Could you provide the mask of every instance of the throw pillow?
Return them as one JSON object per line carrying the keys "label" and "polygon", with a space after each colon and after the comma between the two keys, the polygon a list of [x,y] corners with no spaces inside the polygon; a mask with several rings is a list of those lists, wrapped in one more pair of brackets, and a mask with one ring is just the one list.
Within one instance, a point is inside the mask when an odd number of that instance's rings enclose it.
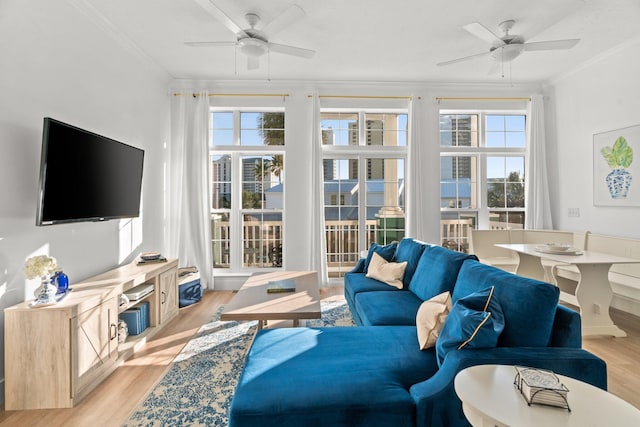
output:
{"label": "throw pillow", "polygon": [[369,249],[367,257],[365,260],[364,268],[364,272],[367,273],[368,269],[370,263],[374,253],[377,253],[383,258],[387,261],[393,261],[395,254],[397,246],[397,242],[395,241],[387,245],[380,245],[376,243],[372,243]]}
{"label": "throw pillow", "polygon": [[438,366],[441,366],[448,352],[458,349],[468,349],[491,348],[496,347],[500,335],[504,328],[504,316],[498,300],[493,297],[495,288],[491,287],[459,299],[453,306],[448,316],[436,342],[436,351]]}
{"label": "throw pillow", "polygon": [[427,300],[445,291],[453,291],[455,286],[459,270],[464,261],[468,259],[472,259],[476,256],[455,251],[440,246],[432,245],[428,245],[424,250],[419,260],[414,274],[408,288],[422,300]]}
{"label": "throw pillow", "polygon": [[406,261],[408,262],[403,281],[405,289],[409,286],[417,267],[420,258],[424,250],[428,245],[425,243],[405,236],[398,244],[395,256],[395,262],[401,262]]}
{"label": "throw pillow", "polygon": [[379,280],[391,286],[401,289],[403,288],[403,284],[402,280],[407,264],[407,262],[398,263],[388,262],[381,256],[378,253],[374,252],[365,277],[367,277]]}
{"label": "throw pillow", "polygon": [[452,299],[454,303],[460,298],[490,286],[495,286],[495,296],[499,298],[506,321],[505,328],[499,338],[498,346],[511,347],[547,347],[551,340],[559,294],[559,288],[551,284],[520,276],[480,262],[468,260],[464,262],[452,293]]}
{"label": "throw pillow", "polygon": [[452,307],[451,293],[446,291],[422,303],[418,310],[416,318],[416,326],[420,350],[424,350],[435,346],[438,336]]}

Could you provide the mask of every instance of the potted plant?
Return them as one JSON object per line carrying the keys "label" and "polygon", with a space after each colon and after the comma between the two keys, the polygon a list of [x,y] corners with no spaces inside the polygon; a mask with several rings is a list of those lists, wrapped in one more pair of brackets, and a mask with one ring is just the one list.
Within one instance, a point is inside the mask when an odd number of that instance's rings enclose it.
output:
{"label": "potted plant", "polygon": [[622,198],[626,198],[629,189],[632,181],[632,175],[626,170],[631,164],[633,160],[633,151],[623,136],[619,136],[616,140],[612,147],[604,147],[600,150],[602,155],[612,170],[606,177],[607,184],[611,197],[615,199]]}

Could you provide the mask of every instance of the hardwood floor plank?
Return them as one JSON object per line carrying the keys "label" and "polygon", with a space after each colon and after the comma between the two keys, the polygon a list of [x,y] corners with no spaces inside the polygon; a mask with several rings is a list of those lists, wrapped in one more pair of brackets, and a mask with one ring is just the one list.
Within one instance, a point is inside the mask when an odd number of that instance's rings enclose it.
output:
{"label": "hardwood floor plank", "polygon": [[637,392],[640,388],[640,374],[638,368],[637,354],[640,354],[640,319],[636,316],[611,308],[610,312],[613,322],[627,333],[627,337],[618,338],[609,336],[583,337],[583,348],[599,356],[607,362],[608,380],[608,388],[610,392],[640,409],[640,396]]}
{"label": "hardwood floor plank", "polygon": [[[137,353],[120,367],[107,379],[73,409],[32,410],[28,411],[8,411],[0,410],[0,426],[102,426],[121,426],[139,403],[162,377],[173,359],[201,326],[211,318],[221,305],[225,304],[234,296],[232,291],[209,291],[204,293],[203,299],[198,303],[180,310],[179,315]],[[607,361],[609,378],[609,390],[614,394],[640,408],[640,398],[636,393],[640,386],[636,355],[640,353],[640,318],[629,314],[612,309],[611,315],[615,323],[628,333],[628,337],[623,338],[605,337],[590,337],[583,340],[583,347]],[[321,289],[321,299],[343,299],[343,288],[340,286]]]}

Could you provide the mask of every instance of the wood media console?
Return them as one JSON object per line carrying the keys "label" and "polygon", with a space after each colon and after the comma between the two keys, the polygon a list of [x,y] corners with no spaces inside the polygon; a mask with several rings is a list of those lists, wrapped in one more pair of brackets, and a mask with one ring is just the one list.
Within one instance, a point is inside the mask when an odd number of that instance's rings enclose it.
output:
{"label": "wood media console", "polygon": [[[5,410],[16,410],[72,407],[99,384],[178,313],[177,258],[166,262],[141,265],[131,263],[71,285],[72,292],[56,305],[41,307],[30,307],[28,301],[5,309]],[[124,343],[118,343],[118,317],[121,312],[142,301],[148,301],[150,310],[149,327],[139,335],[130,335]],[[139,300],[120,305],[120,295],[140,284],[153,284],[153,291]]]}

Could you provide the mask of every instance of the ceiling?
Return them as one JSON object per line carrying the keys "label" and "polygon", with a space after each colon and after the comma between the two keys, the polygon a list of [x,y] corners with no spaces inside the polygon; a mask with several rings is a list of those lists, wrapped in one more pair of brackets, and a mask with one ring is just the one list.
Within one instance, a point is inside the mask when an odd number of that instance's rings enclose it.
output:
{"label": "ceiling", "polygon": [[[75,4],[89,10],[119,42],[128,44],[177,79],[228,80],[278,80],[404,82],[499,82],[508,79],[513,82],[541,82],[563,74],[631,39],[640,38],[640,0],[484,0],[406,0],[398,3],[388,0],[210,0],[243,28],[248,27],[244,18],[246,12],[258,13],[264,22],[270,22],[294,3],[306,11],[303,17],[271,37],[269,41],[316,50],[314,58],[306,59],[275,53],[261,57],[259,69],[247,70],[245,57],[232,46],[193,47],[183,44],[189,41],[235,41],[235,35],[193,0],[74,0]],[[496,34],[501,34],[498,23],[513,18],[516,23],[510,34],[521,34],[527,42],[577,38],[582,39],[573,49],[564,51],[527,52],[490,74],[491,62],[487,57],[442,67],[436,63],[487,51],[491,46],[463,29],[466,24],[480,22]]]}

